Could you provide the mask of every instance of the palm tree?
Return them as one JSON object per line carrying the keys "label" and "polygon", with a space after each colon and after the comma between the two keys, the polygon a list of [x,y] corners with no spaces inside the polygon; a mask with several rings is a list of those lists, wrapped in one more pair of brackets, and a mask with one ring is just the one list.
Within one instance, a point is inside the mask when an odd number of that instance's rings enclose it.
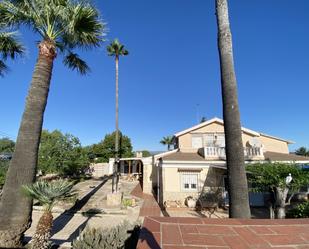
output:
{"label": "palm tree", "polygon": [[[119,114],[119,106],[118,102],[119,94],[118,75],[119,71],[119,57],[121,56],[125,56],[129,54],[128,50],[125,49],[123,44],[122,44],[117,40],[119,39],[114,39],[114,41],[108,46],[107,47],[108,56],[113,56],[115,59],[115,71],[116,75],[115,79],[116,91],[116,95],[115,122],[116,131],[115,146],[115,153],[116,171],[118,171],[119,147],[119,122],[118,118]],[[114,191],[114,184],[112,184],[112,191]],[[117,183],[118,181],[118,173],[117,175]],[[114,176],[113,178],[113,183],[114,181]],[[116,190],[117,192],[117,188],[116,186]]]}
{"label": "palm tree", "polygon": [[[3,77],[4,75],[9,69],[5,62],[10,57],[13,61],[18,55],[21,56],[25,52],[25,48],[23,46],[17,38],[17,33],[15,32],[2,31],[1,33],[0,31],[0,76]],[[2,24],[0,24],[0,25],[4,25]]]}
{"label": "palm tree", "polygon": [[234,67],[232,44],[232,38],[230,28],[228,10],[227,0],[216,0],[216,11],[218,31],[218,45],[220,58],[221,78],[223,109],[224,125],[226,145],[226,158],[229,187],[229,198],[230,202],[229,211],[229,216],[232,218],[250,218],[250,210],[249,205],[247,180],[245,171],[244,154],[242,139],[239,108],[238,106],[237,85]]}
{"label": "palm tree", "polygon": [[165,138],[164,136],[160,142],[161,144],[166,145],[167,145],[167,148],[169,152],[171,148],[171,146],[173,143],[173,137],[171,136],[166,136]]}
{"label": "palm tree", "polygon": [[25,195],[32,199],[36,199],[44,208],[44,212],[38,222],[35,233],[30,243],[32,249],[45,249],[50,248],[50,244],[51,232],[53,221],[52,209],[56,202],[62,200],[66,200],[73,197],[75,194],[75,192],[71,190],[74,185],[74,183],[63,180],[59,180],[50,182],[46,181],[39,181],[34,183],[30,185],[25,185],[22,187]]}
{"label": "palm tree", "polygon": [[19,28],[22,24],[29,27],[42,39],[37,43],[38,51],[38,56],[26,102],[19,130],[15,149],[6,178],[0,205],[0,247],[20,247],[23,232],[30,226],[31,222],[32,201],[21,194],[19,190],[23,184],[30,184],[34,182],[37,167],[38,149],[39,145],[44,113],[47,101],[52,74],[53,63],[59,53],[63,55],[63,63],[69,68],[75,70],[82,74],[86,74],[89,70],[88,65],[74,51],[79,48],[91,49],[100,45],[103,40],[105,26],[100,19],[98,11],[86,1],[70,0],[4,0],[0,2],[0,20],[12,28]]}

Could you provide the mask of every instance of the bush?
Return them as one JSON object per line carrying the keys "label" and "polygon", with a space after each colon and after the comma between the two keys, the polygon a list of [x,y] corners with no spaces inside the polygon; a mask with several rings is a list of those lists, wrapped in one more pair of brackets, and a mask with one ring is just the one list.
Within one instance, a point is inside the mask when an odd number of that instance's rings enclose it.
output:
{"label": "bush", "polygon": [[287,212],[287,218],[309,218],[309,201],[302,203],[297,205],[296,208],[294,208],[292,209]]}
{"label": "bush", "polygon": [[1,161],[0,159],[0,190],[4,184],[6,176],[6,173],[8,169],[9,163],[9,161]]}
{"label": "bush", "polygon": [[116,249],[135,248],[137,243],[139,232],[139,226],[135,225],[135,226],[126,221],[115,227],[106,229],[94,228],[86,228],[80,235],[77,239],[73,241],[73,249]]}

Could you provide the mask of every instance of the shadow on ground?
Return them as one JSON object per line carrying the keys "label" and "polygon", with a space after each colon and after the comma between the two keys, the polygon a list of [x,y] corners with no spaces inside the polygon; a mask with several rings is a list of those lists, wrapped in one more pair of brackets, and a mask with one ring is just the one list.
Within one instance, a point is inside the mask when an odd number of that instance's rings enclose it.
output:
{"label": "shadow on ground", "polygon": [[[72,207],[68,210],[64,212],[55,219],[53,223],[52,235],[56,234],[57,233],[63,229],[66,225],[74,216],[74,215],[84,207],[92,196],[108,181],[109,177],[103,177],[102,182],[80,200],[77,201],[73,207]],[[84,221],[77,229],[78,232],[80,230],[87,225]],[[88,217],[87,222],[88,222],[91,217]]]}

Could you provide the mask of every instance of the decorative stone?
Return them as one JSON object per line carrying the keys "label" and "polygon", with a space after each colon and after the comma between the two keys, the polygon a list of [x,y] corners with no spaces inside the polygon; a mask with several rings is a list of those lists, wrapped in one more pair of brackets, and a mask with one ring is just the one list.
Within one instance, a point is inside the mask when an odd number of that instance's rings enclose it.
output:
{"label": "decorative stone", "polygon": [[108,193],[107,196],[107,206],[117,206],[121,205],[122,199],[122,193],[120,192],[115,192],[113,193]]}

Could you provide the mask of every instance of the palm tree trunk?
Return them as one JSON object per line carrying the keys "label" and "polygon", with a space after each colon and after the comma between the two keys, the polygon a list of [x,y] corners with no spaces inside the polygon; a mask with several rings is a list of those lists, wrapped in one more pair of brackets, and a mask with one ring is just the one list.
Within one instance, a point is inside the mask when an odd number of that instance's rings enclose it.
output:
{"label": "palm tree trunk", "polygon": [[21,192],[21,186],[27,184],[33,183],[35,179],[38,153],[44,113],[47,101],[53,65],[53,61],[56,56],[55,46],[47,41],[42,41],[39,46],[39,56],[34,71],[30,88],[28,94],[25,107],[20,126],[17,139],[14,153],[7,174],[0,205],[0,247],[9,248],[19,248],[21,245],[23,233],[28,229],[31,223],[32,201]]}
{"label": "palm tree trunk", "polygon": [[[116,83],[116,100],[115,107],[116,105],[115,112],[115,126],[116,130],[115,137],[115,162],[116,170],[115,168],[116,180],[116,193],[118,190],[118,168],[119,150],[119,91],[118,78],[118,74],[119,60],[118,56],[115,57],[116,81],[115,79]],[[113,177],[114,179],[114,176]]]}
{"label": "palm tree trunk", "polygon": [[51,232],[53,221],[53,217],[51,211],[45,211],[41,217],[37,225],[35,234],[34,235],[31,240],[30,245],[31,245],[31,249],[46,249],[50,248],[50,244]]}
{"label": "palm tree trunk", "polygon": [[243,145],[242,140],[242,134],[240,120],[240,116],[238,104],[237,85],[234,67],[232,44],[232,40],[229,21],[227,0],[216,0],[216,10],[218,30],[218,46],[220,58],[221,78],[223,109],[224,124],[226,143],[226,156],[229,187],[229,199],[230,203],[229,210],[229,216],[232,218],[250,218],[250,213],[247,180],[245,170]]}

